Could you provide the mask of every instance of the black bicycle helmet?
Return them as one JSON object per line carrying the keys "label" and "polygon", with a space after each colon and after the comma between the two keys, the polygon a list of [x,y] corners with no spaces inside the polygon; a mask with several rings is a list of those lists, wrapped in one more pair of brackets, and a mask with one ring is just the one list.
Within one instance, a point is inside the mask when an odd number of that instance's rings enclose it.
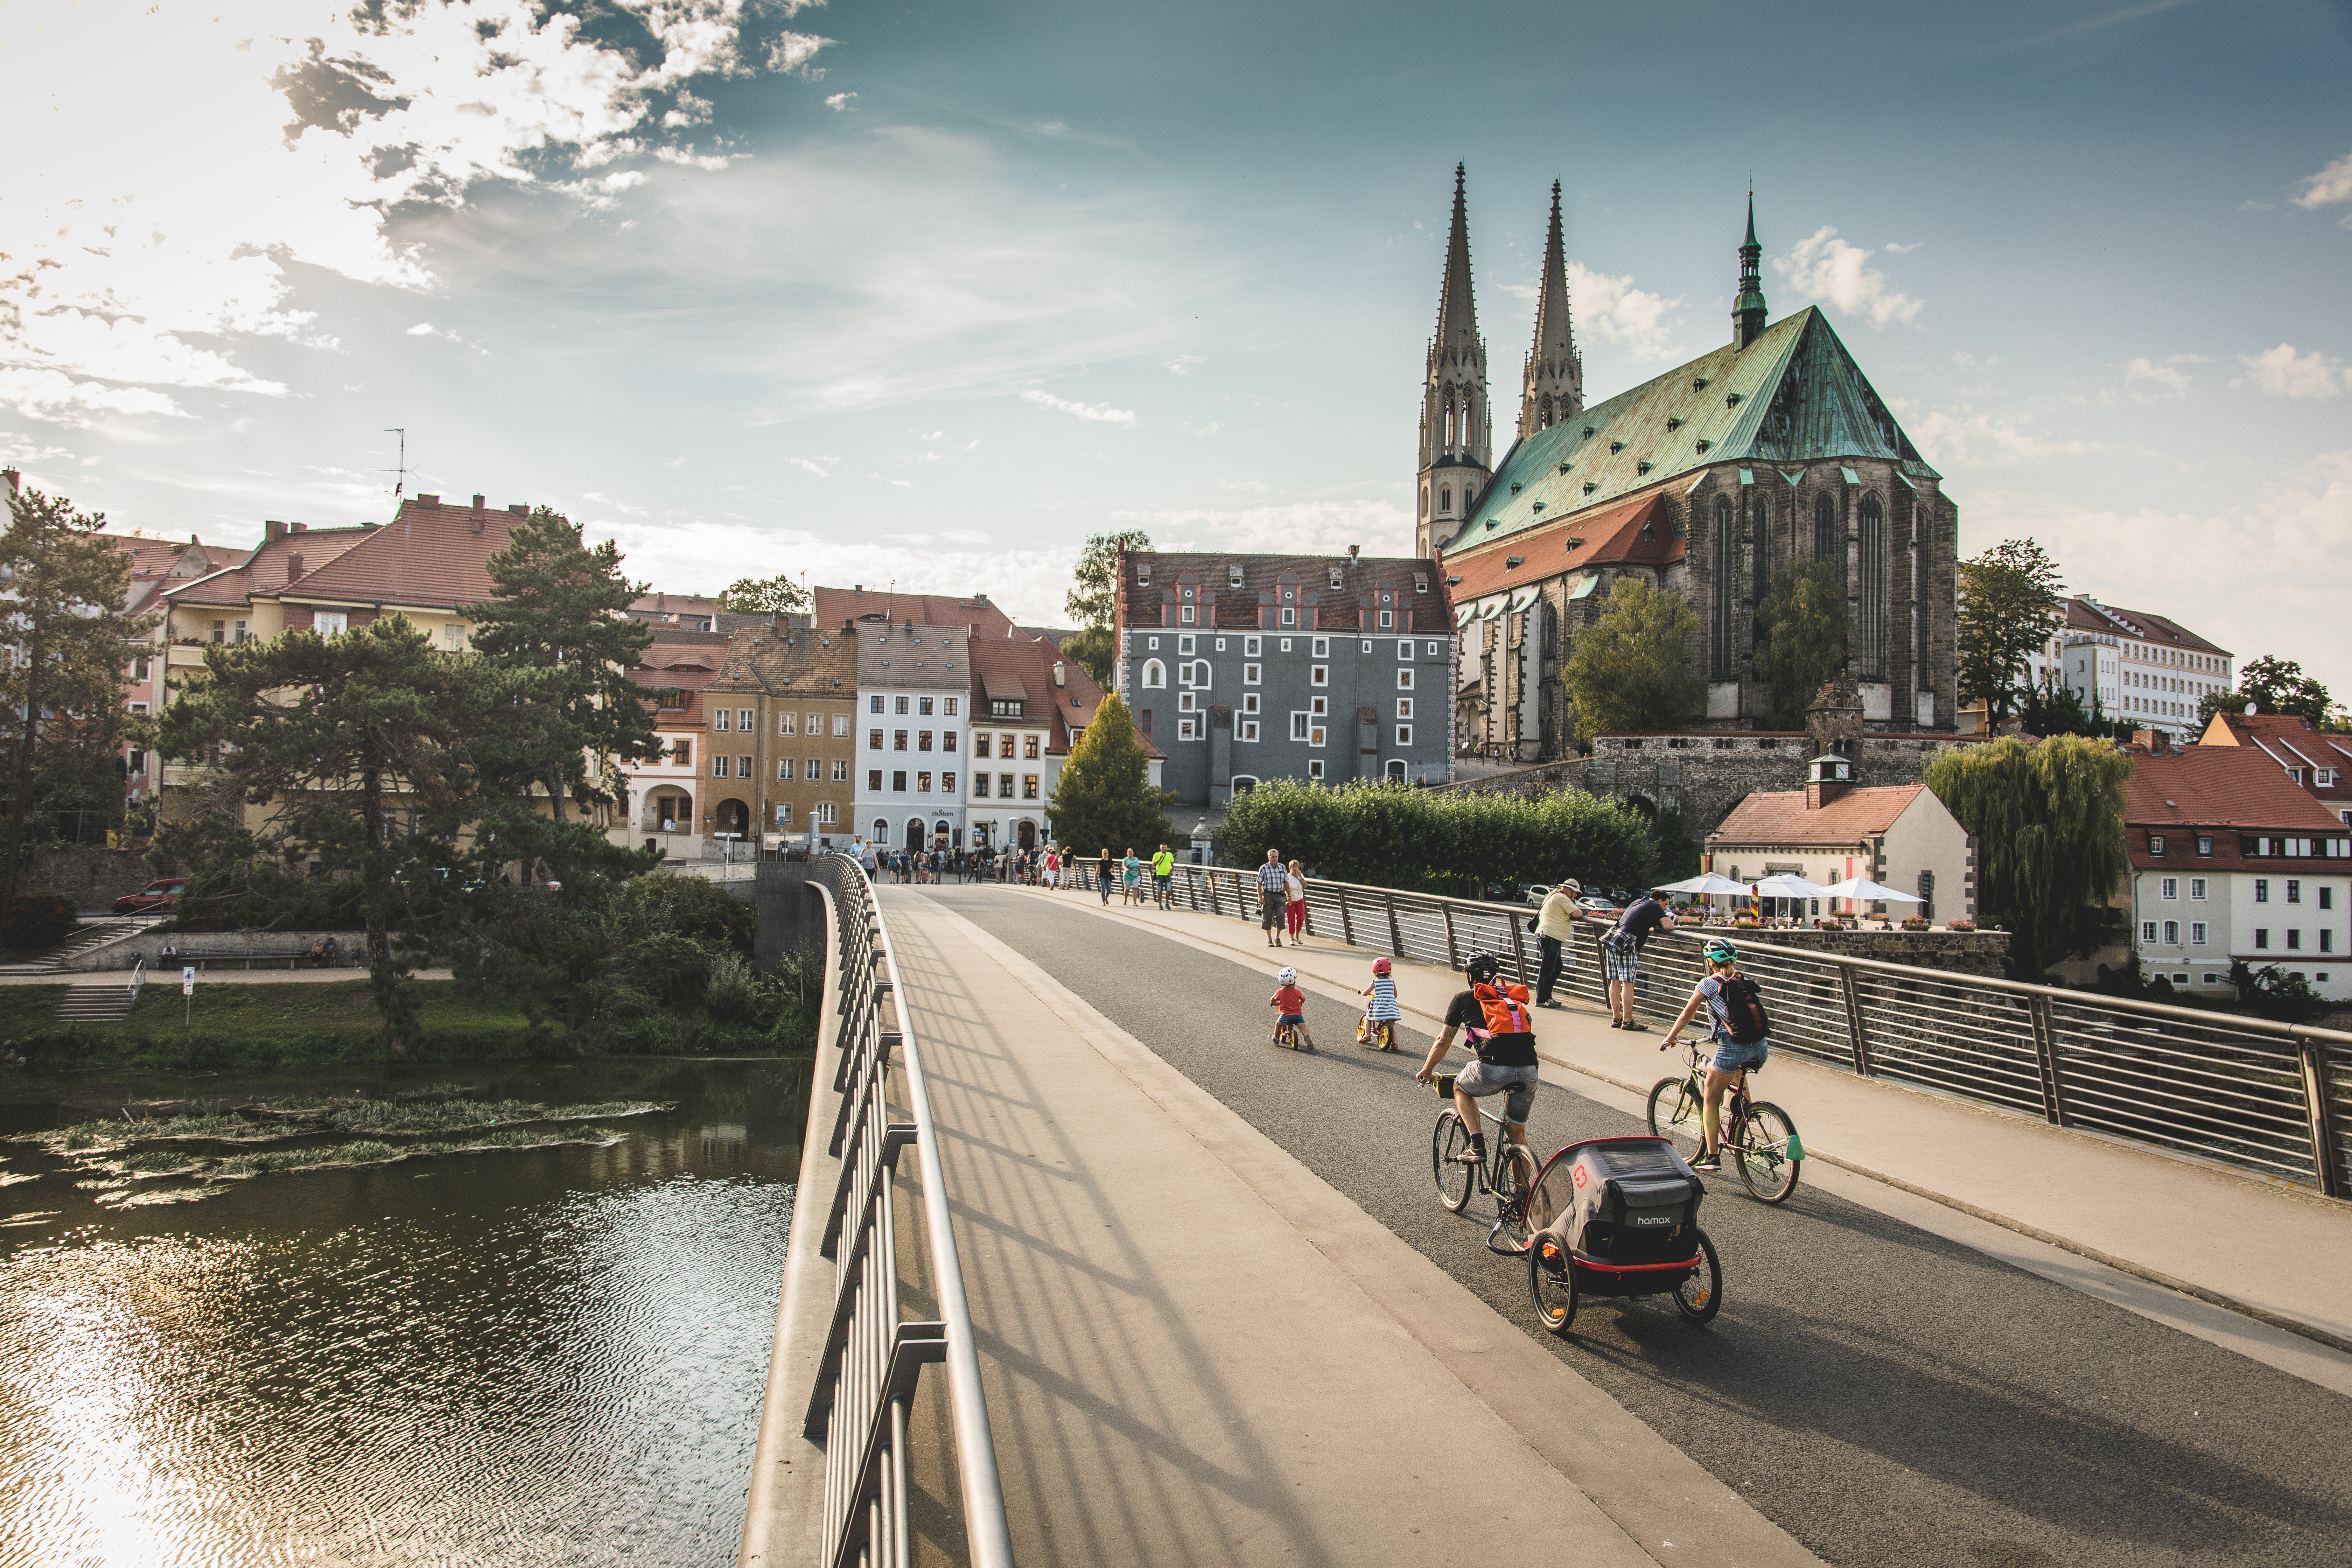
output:
{"label": "black bicycle helmet", "polygon": [[1501,973],[1503,967],[1502,959],[1490,952],[1481,952],[1472,956],[1465,965],[1465,975],[1473,984],[1492,984]]}

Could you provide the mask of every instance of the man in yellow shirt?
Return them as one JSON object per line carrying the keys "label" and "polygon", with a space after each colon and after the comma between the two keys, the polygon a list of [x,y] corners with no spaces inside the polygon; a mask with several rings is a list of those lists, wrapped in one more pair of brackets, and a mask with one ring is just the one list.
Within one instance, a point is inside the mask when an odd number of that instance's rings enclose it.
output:
{"label": "man in yellow shirt", "polygon": [[1171,880],[1174,863],[1174,857],[1168,845],[1164,843],[1160,846],[1150,863],[1154,880],[1157,907],[1165,910],[1172,908]]}

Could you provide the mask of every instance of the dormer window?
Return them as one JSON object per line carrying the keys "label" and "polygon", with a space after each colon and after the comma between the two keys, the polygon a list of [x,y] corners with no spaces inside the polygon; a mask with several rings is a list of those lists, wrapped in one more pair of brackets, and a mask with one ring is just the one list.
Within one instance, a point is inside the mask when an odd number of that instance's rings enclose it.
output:
{"label": "dormer window", "polygon": [[1430,590],[1429,580],[1427,573],[1415,573],[1415,590],[1416,595],[1426,595]]}
{"label": "dormer window", "polygon": [[1666,422],[1666,429],[1670,432],[1677,430],[1682,421],[1677,416],[1670,416]]}
{"label": "dormer window", "polygon": [[1333,565],[1328,570],[1328,584],[1329,588],[1337,590],[1342,587],[1342,573],[1339,567]]}
{"label": "dormer window", "polygon": [[1149,584],[1150,580],[1151,567],[1150,562],[1142,562],[1138,563],[1138,582],[1143,584]]}
{"label": "dormer window", "polygon": [[1228,584],[1230,588],[1238,589],[1243,585],[1243,569],[1237,564],[1229,564],[1228,573]]}
{"label": "dormer window", "polygon": [[1610,443],[1610,450],[1612,454],[1620,452],[1624,449],[1625,443],[1621,440],[1616,440]]}

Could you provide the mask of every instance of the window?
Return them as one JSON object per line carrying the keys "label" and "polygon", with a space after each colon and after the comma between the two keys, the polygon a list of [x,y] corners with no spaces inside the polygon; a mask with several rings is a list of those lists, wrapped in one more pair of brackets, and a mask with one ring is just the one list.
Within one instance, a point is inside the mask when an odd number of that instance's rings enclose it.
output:
{"label": "window", "polygon": [[1328,698],[1318,696],[1310,698],[1309,712],[1318,716],[1327,715],[1328,709]]}
{"label": "window", "polygon": [[1243,666],[1243,681],[1245,686],[1261,684],[1262,679],[1262,664],[1249,663]]}
{"label": "window", "polygon": [[805,733],[812,738],[820,737],[824,731],[824,717],[822,713],[812,712],[806,715],[806,725]]}
{"label": "window", "polygon": [[1247,692],[1242,695],[1242,711],[1248,714],[1255,714],[1261,711],[1262,695],[1255,692]]}
{"label": "window", "polygon": [[904,793],[908,786],[908,773],[902,770],[894,770],[891,774],[891,787],[894,792]]}
{"label": "window", "polygon": [[1328,637],[1317,637],[1312,640],[1312,657],[1318,658],[1328,658]]}
{"label": "window", "polygon": [[1180,617],[1181,624],[1187,626],[1195,625],[1196,616],[1196,607],[1189,604],[1181,606]]}
{"label": "window", "polygon": [[1215,639],[1214,647],[1216,651],[1222,652],[1226,651],[1228,639],[1221,637]]}
{"label": "window", "polygon": [[2266,903],[2270,901],[2270,882],[2268,879],[2258,878],[2253,880],[2253,899],[2256,903]]}
{"label": "window", "polygon": [[1328,686],[1328,666],[1318,664],[1311,667],[1310,675],[1310,685],[1318,687]]}
{"label": "window", "polygon": [[1368,656],[1373,652],[1373,643],[1370,640],[1364,640],[1360,646],[1360,652]]}
{"label": "window", "polygon": [[832,802],[819,803],[817,809],[817,822],[822,826],[832,826],[836,824],[836,804]]}
{"label": "window", "polygon": [[1412,727],[1409,724],[1400,724],[1395,727],[1395,744],[1400,747],[1409,747],[1412,742]]}
{"label": "window", "polygon": [[1181,656],[1192,656],[1195,650],[1195,637],[1190,635],[1179,637],[1177,652]]}
{"label": "window", "polygon": [[805,758],[803,777],[806,782],[814,783],[820,780],[822,770],[822,760],[815,757]]}
{"label": "window", "polygon": [[2201,901],[2207,898],[2207,879],[2203,878],[2191,878],[2189,881],[2189,895],[2191,900]]}
{"label": "window", "polygon": [[1199,738],[1199,720],[1190,717],[1181,717],[1179,721],[1179,731],[1178,737],[1180,741],[1192,741]]}
{"label": "window", "polygon": [[833,783],[847,783],[849,774],[849,765],[845,758],[836,758],[832,763],[830,779]]}
{"label": "window", "polygon": [[756,759],[753,755],[738,755],[735,776],[740,779],[748,780],[753,778]]}
{"label": "window", "polygon": [[917,711],[919,716],[932,716],[934,712],[934,699],[928,697],[923,697],[917,700]]}
{"label": "window", "polygon": [[1396,642],[1397,655],[1400,660],[1410,660],[1412,657],[1412,645],[1410,639],[1401,638]]}
{"label": "window", "polygon": [[459,624],[446,624],[443,628],[446,650],[453,653],[461,651],[466,647],[467,627]]}
{"label": "window", "polygon": [[1282,638],[1279,642],[1279,652],[1287,654],[1293,651],[1293,638]]}
{"label": "window", "polygon": [[908,699],[904,696],[899,696],[895,699],[894,710],[897,715],[906,715],[909,712]]}
{"label": "window", "polygon": [[1150,637],[1146,639],[1147,648],[1155,651],[1159,649],[1160,639],[1157,637]]}
{"label": "window", "polygon": [[1294,710],[1291,716],[1291,739],[1296,742],[1304,742],[1307,738],[1311,716],[1303,711]]}
{"label": "window", "polygon": [[1256,658],[1261,656],[1263,638],[1253,636],[1244,637],[1244,652],[1246,657]]}
{"label": "window", "polygon": [[671,751],[671,760],[674,765],[683,767],[691,766],[693,755],[693,743],[690,739],[679,739],[673,742]]}
{"label": "window", "polygon": [[1383,609],[1378,612],[1378,627],[1382,630],[1392,629],[1394,622],[1394,611]]}
{"label": "window", "polygon": [[730,771],[729,760],[725,755],[714,754],[712,761],[712,777],[724,779],[729,776]]}
{"label": "window", "polygon": [[2142,944],[2153,945],[2157,941],[2158,924],[2153,920],[2142,922]]}
{"label": "window", "polygon": [[727,732],[730,731],[732,711],[723,709],[713,709],[712,724],[714,731],[720,732]]}
{"label": "window", "polygon": [[895,730],[893,733],[893,751],[904,752],[909,749],[909,731],[903,730]]}
{"label": "window", "polygon": [[2325,953],[2333,952],[2333,941],[2334,931],[2332,928],[2324,928],[2319,931],[2318,949]]}
{"label": "window", "polygon": [[[1139,710],[1139,732],[1147,736],[1152,733],[1152,721],[1153,710],[1147,708]],[[982,755],[986,754],[983,748]]]}
{"label": "window", "polygon": [[1166,682],[1165,666],[1159,659],[1150,659],[1144,664],[1142,675],[1142,686],[1147,689],[1165,688]]}
{"label": "window", "polygon": [[2286,947],[2290,950],[2301,950],[2303,931],[2299,928],[2290,928],[2286,932]]}
{"label": "window", "polygon": [[1409,668],[1397,670],[1397,683],[1399,690],[1411,690],[1413,687],[1414,671]]}
{"label": "window", "polygon": [[1435,658],[1440,657],[1440,644],[1433,641],[1423,644],[1423,654],[1425,658]]}
{"label": "window", "polygon": [[2159,883],[2159,898],[2166,901],[2177,900],[2179,894],[2179,880],[2173,878],[2162,878]]}
{"label": "window", "polygon": [[2285,897],[2284,901],[2291,904],[2302,902],[2302,885],[2300,879],[2287,879],[2284,884]]}
{"label": "window", "polygon": [[2189,926],[2191,945],[2200,946],[2208,944],[2208,926],[2206,922],[2199,921],[2191,921]]}
{"label": "window", "polygon": [[1189,684],[1205,690],[1213,686],[1213,672],[1211,663],[1206,660],[1199,660],[1189,666]]}
{"label": "window", "polygon": [[[322,612],[314,613],[313,629],[321,637],[331,637],[344,635],[349,627],[348,612]],[[218,635],[220,623],[215,622],[215,641],[221,640]]]}
{"label": "window", "polygon": [[850,714],[841,713],[834,715],[832,733],[835,738],[847,738],[852,732],[852,722]]}
{"label": "window", "polygon": [[1324,776],[1324,764],[1322,759],[1310,759],[1307,764],[1307,776],[1310,781],[1320,781]]}
{"label": "window", "polygon": [[879,729],[869,730],[869,750],[879,750],[883,748],[883,731]]}
{"label": "window", "polygon": [[775,810],[776,824],[780,826],[791,826],[793,821],[793,805],[788,801],[777,804]]}
{"label": "window", "polygon": [[1031,733],[1024,735],[1022,754],[1024,760],[1039,760],[1042,737],[1036,734]]}
{"label": "window", "polygon": [[919,752],[929,752],[933,749],[933,731],[924,730],[918,733],[916,749]]}
{"label": "window", "polygon": [[1413,698],[1399,698],[1396,704],[1396,717],[1401,720],[1411,720],[1413,716]]}
{"label": "window", "polygon": [[2258,950],[2267,950],[2270,945],[2270,931],[2266,928],[2256,928],[2254,931],[2254,947]]}
{"label": "window", "polygon": [[946,772],[941,774],[940,791],[945,794],[955,794],[958,788],[957,774],[952,772]]}
{"label": "window", "polygon": [[2213,853],[2213,841],[2210,836],[2197,836],[2195,839],[2196,855],[2210,858]]}
{"label": "window", "polygon": [[1014,737],[1009,733],[1000,735],[998,756],[1003,759],[1011,759],[1014,754]]}
{"label": "window", "polygon": [[2331,885],[2322,884],[2318,889],[2317,907],[2324,910],[2333,910],[2334,906],[2333,895],[2334,889]]}
{"label": "window", "polygon": [[[142,656],[134,660],[132,679],[136,681],[145,681],[151,678],[151,661],[148,657]],[[1255,639],[1251,639],[1254,644]]]}
{"label": "window", "polygon": [[1022,798],[1025,800],[1034,800],[1039,798],[1039,788],[1040,777],[1036,774],[1024,774],[1023,778],[1023,792]]}
{"label": "window", "polygon": [[990,795],[991,777],[988,773],[975,773],[973,787],[975,798],[988,799]]}
{"label": "window", "polygon": [[[796,715],[789,712],[779,712],[777,734],[781,737],[793,737],[795,733]],[[815,723],[812,722],[811,734],[818,733]]]}
{"label": "window", "polygon": [[1013,799],[1013,774],[1007,773],[997,774],[999,798],[1007,799]]}
{"label": "window", "polygon": [[916,783],[915,787],[917,793],[930,793],[932,775],[929,771],[918,771],[915,775]]}
{"label": "window", "polygon": [[1860,649],[1864,673],[1874,677],[1884,671],[1886,662],[1887,624],[1885,582],[1887,553],[1883,508],[1877,495],[1864,495],[1859,508]]}
{"label": "window", "polygon": [[2165,945],[2178,946],[2180,940],[2180,926],[2178,921],[2166,921],[2163,925]]}
{"label": "window", "polygon": [[2162,857],[2166,852],[2166,840],[2164,836],[2159,834],[2150,834],[2148,840],[2148,853],[2154,857]]}
{"label": "window", "polygon": [[1243,584],[1243,568],[1236,563],[1228,566],[1228,587],[1239,589]]}
{"label": "window", "polygon": [[958,716],[960,711],[960,700],[954,697],[947,697],[942,700],[942,712],[944,716]]}
{"label": "window", "polygon": [[885,711],[883,696],[876,695],[869,698],[869,711],[874,714],[878,715]]}
{"label": "window", "polygon": [[780,783],[788,783],[794,782],[795,763],[793,759],[779,759],[776,764],[776,780]]}
{"label": "window", "polygon": [[1237,740],[1247,742],[1255,742],[1260,741],[1260,721],[1255,720],[1244,720],[1236,722]]}
{"label": "window", "polygon": [[755,711],[751,710],[739,710],[737,713],[739,732],[748,734],[753,733],[755,729]]}

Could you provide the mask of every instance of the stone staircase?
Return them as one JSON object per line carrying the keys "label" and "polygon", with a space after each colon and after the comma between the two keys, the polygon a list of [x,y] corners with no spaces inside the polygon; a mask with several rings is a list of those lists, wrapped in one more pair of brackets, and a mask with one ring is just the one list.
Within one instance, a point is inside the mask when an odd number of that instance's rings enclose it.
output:
{"label": "stone staircase", "polygon": [[66,973],[69,962],[93,949],[119,940],[153,922],[153,917],[110,920],[85,923],[66,942],[26,963],[0,964],[0,976],[36,976]]}
{"label": "stone staircase", "polygon": [[101,983],[79,983],[69,985],[60,1001],[57,1016],[60,1023],[103,1022],[119,1021],[128,1017],[131,1009],[131,995],[128,981],[109,981]]}

